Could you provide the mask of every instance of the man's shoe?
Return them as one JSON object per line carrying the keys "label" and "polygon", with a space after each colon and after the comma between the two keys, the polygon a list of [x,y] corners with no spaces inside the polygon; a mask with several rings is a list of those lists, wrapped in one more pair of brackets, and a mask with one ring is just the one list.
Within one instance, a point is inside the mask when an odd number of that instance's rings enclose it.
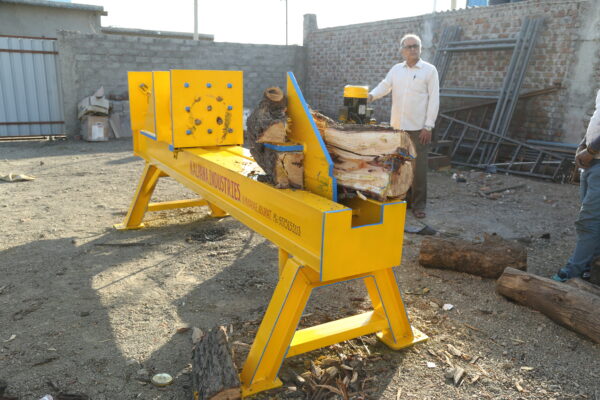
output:
{"label": "man's shoe", "polygon": [[574,277],[570,275],[569,271],[565,268],[561,268],[555,275],[553,275],[551,279],[560,282],[565,282],[570,279]]}
{"label": "man's shoe", "polygon": [[588,281],[590,280],[591,276],[591,270],[585,270],[581,275],[581,279]]}

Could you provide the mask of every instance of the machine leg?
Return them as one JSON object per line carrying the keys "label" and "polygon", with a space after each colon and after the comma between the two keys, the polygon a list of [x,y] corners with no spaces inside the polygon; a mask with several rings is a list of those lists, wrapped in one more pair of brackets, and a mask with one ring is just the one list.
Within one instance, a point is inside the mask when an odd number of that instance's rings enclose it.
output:
{"label": "machine leg", "polygon": [[301,316],[309,297],[312,288],[310,279],[303,271],[306,267],[301,266],[293,259],[287,259],[280,278],[262,321],[240,377],[242,384],[242,396],[246,397],[258,392],[282,386],[282,382],[277,378],[277,374],[283,362]]}
{"label": "machine leg", "polygon": [[151,196],[162,173],[158,168],[146,162],[146,165],[130,207],[123,223],[115,225],[114,227],[121,230],[138,229],[144,227],[142,221],[150,200]]}
{"label": "machine leg", "polygon": [[211,211],[211,217],[217,218],[221,218],[226,216],[229,214],[228,213],[217,206],[213,203],[207,202],[208,205]]}
{"label": "machine leg", "polygon": [[426,335],[410,325],[393,271],[390,267],[389,269],[375,271],[370,277],[366,277],[364,281],[374,308],[374,312],[378,314],[383,318],[387,320],[387,328],[377,333],[378,338],[392,349],[396,350],[410,346],[416,343],[427,339]]}

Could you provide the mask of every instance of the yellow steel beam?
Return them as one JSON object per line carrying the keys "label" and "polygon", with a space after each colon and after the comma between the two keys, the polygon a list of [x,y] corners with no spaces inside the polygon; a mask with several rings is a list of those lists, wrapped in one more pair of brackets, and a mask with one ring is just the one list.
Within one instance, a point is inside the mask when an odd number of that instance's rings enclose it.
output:
{"label": "yellow steel beam", "polygon": [[150,203],[148,206],[147,211],[151,212],[156,211],[160,211],[164,210],[175,209],[191,207],[197,207],[209,205],[207,201],[203,199],[190,199],[188,200],[184,200],[168,201],[156,203]]}

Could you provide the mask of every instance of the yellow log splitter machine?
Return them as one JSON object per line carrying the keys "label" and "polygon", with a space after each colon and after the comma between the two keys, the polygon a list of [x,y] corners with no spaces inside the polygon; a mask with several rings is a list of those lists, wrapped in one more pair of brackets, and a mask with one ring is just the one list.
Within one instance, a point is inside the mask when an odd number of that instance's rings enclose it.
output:
{"label": "yellow log splitter machine", "polygon": [[[304,190],[278,189],[245,176],[256,165],[243,147],[243,75],[241,71],[212,71],[173,70],[153,72],[129,72],[129,88],[134,154],[143,158],[146,165],[125,220],[117,227],[121,229],[141,229],[144,212],[196,206],[209,206],[213,216],[231,215],[279,247],[279,280],[241,373],[242,395],[247,396],[283,385],[277,375],[284,359],[296,355],[374,332],[391,349],[400,349],[426,339],[426,335],[410,326],[392,268],[400,264],[406,206],[404,201],[384,203],[356,198],[342,204],[337,201],[337,186],[333,171],[333,164],[293,74],[287,75],[288,114],[291,119],[291,138],[304,153]],[[296,331],[297,326],[312,290],[327,285],[356,279],[364,281],[373,306],[372,311]],[[170,176],[200,195],[201,199],[154,203],[149,203],[159,177]]]}

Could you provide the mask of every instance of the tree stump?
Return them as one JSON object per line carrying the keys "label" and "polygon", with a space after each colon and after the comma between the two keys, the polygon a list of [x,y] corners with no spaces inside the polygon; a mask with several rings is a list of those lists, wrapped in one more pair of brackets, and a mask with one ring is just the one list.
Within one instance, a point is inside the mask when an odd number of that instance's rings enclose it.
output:
{"label": "tree stump", "polygon": [[574,286],[524,272],[511,268],[507,268],[496,284],[496,289],[499,294],[544,314],[554,321],[591,339],[596,343],[600,343],[600,296]]}
{"label": "tree stump", "polygon": [[422,241],[419,258],[419,264],[427,268],[449,269],[489,278],[499,278],[506,267],[510,267],[521,270],[527,270],[527,253],[525,247],[513,241],[504,240],[501,236],[484,234],[484,241],[480,243],[474,243],[460,239],[452,238],[427,237]]}
{"label": "tree stump", "polygon": [[225,327],[220,326],[214,328],[202,337],[198,343],[194,346],[192,354],[192,389],[195,400],[236,400],[241,398],[241,386],[236,366],[233,361],[232,352],[229,345]]}

